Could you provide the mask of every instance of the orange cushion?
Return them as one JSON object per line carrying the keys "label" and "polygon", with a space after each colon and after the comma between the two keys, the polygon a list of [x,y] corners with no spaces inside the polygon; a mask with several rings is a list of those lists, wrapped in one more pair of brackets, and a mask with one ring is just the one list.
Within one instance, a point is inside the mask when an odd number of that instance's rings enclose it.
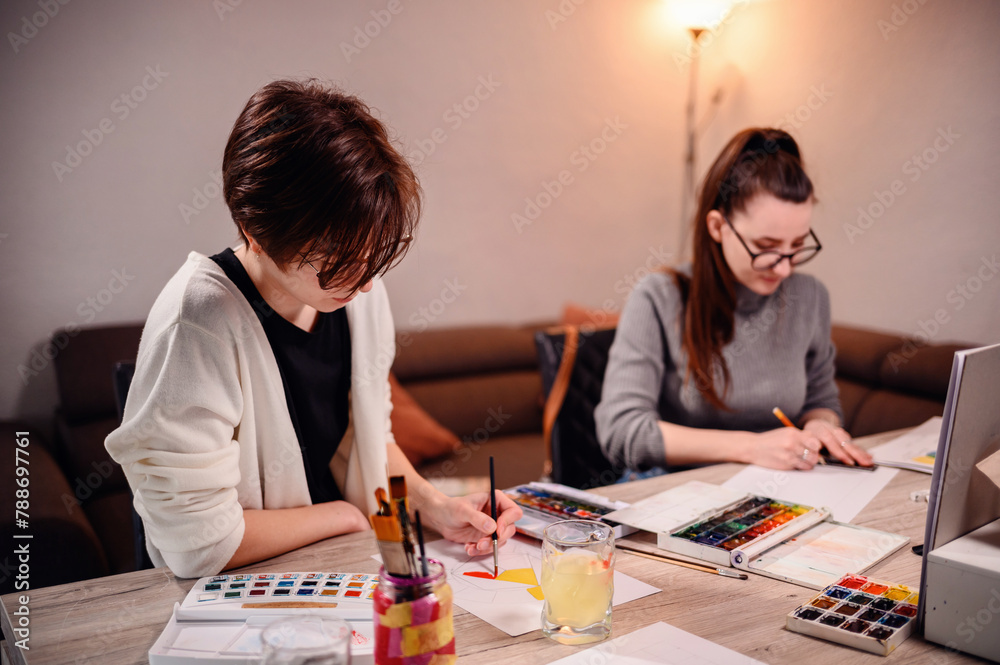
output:
{"label": "orange cushion", "polygon": [[588,308],[572,303],[565,303],[561,319],[561,324],[566,325],[592,325],[599,328],[612,327],[616,327],[619,319],[620,313],[617,311],[612,311]]}
{"label": "orange cushion", "polygon": [[394,374],[390,373],[389,378],[393,407],[391,415],[392,430],[397,443],[412,464],[417,466],[428,460],[443,456],[455,451],[462,445],[459,438],[429,415],[399,383]]}

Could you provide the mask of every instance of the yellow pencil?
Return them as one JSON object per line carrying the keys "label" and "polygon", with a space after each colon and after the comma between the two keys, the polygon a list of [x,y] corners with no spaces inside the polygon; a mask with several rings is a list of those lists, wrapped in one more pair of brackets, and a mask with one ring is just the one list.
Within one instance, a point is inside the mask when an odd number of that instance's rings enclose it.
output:
{"label": "yellow pencil", "polygon": [[[784,426],[797,429],[790,419],[786,416],[780,408],[776,406],[772,409],[772,413],[781,421]],[[818,455],[818,463],[825,465],[826,463],[822,456],[823,455]]]}

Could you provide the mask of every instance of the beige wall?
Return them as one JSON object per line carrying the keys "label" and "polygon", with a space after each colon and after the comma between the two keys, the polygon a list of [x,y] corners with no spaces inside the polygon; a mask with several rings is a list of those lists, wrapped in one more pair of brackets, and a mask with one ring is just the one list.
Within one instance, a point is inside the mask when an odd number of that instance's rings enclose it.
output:
{"label": "beige wall", "polygon": [[[685,34],[662,21],[660,0],[573,0],[296,2],[69,2],[50,18],[40,14],[47,0],[10,0],[0,7],[0,76],[4,136],[0,183],[5,212],[0,221],[0,417],[45,418],[56,403],[54,372],[37,353],[56,327],[141,320],[164,283],[192,249],[211,254],[235,239],[213,180],[229,128],[250,92],[274,77],[311,75],[338,81],[376,107],[418,165],[427,203],[417,243],[405,262],[387,278],[398,328],[554,318],[565,301],[621,308],[631,282],[653,265],[679,259],[682,132],[687,76]],[[1000,282],[990,261],[998,252],[1000,100],[1000,4],[990,1],[776,0],[739,5],[700,52],[702,111],[720,86],[723,97],[700,142],[699,167],[703,168],[733,132],[747,125],[785,123],[800,141],[821,197],[814,224],[827,249],[809,268],[829,285],[837,321],[914,334],[937,313],[944,321],[934,338],[989,342],[1000,339]],[[856,234],[859,207],[875,209],[897,179],[895,201]],[[67,162],[67,146],[81,144],[87,155],[55,173],[53,162]],[[366,27],[376,35],[352,53],[343,49]],[[546,205],[528,225],[512,217],[534,215],[525,198]],[[935,163],[916,171],[911,157],[924,154]],[[966,299],[956,288],[979,288]]]}

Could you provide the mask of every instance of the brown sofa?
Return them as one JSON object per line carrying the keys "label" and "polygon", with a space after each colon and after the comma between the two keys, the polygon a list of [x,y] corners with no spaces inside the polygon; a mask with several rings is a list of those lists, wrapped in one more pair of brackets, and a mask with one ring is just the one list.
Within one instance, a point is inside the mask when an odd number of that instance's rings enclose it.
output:
{"label": "brown sofa", "polygon": [[[394,373],[420,406],[461,441],[460,446],[417,466],[421,473],[435,482],[487,476],[489,455],[495,456],[498,486],[506,487],[540,478],[546,454],[542,437],[542,393],[533,337],[542,325],[512,326],[494,325],[399,333]],[[43,472],[51,481],[32,484],[32,505],[46,505],[46,527],[54,534],[65,533],[80,561],[65,561],[66,548],[39,548],[33,556],[33,570],[59,568],[61,582],[127,571],[133,567],[130,497],[121,469],[110,461],[102,443],[117,421],[111,378],[113,362],[134,359],[141,328],[140,324],[84,329],[72,337],[56,359],[60,405],[55,415],[57,436],[48,470]],[[967,347],[955,344],[920,346],[905,338],[846,326],[834,326],[833,337],[838,348],[837,371],[847,428],[857,436],[912,426],[942,412],[954,350]],[[0,576],[2,593],[12,590],[12,578]],[[15,526],[0,521],[0,537]]]}

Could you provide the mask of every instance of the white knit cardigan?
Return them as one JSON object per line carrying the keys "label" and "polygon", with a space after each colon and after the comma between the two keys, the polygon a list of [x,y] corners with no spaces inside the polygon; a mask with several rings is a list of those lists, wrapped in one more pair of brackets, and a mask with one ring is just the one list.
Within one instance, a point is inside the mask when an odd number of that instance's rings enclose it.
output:
{"label": "white knit cardigan", "polygon": [[[154,565],[167,566],[179,577],[197,577],[217,574],[236,552],[244,533],[243,509],[279,509],[311,504],[302,457],[290,416],[278,365],[264,331],[249,302],[215,262],[194,251],[156,299],[143,330],[134,376],[125,408],[123,424],[106,438],[106,449],[123,468],[134,496],[134,504],[145,525],[147,547]],[[352,366],[349,428],[330,466],[345,498],[367,514],[376,512],[374,489],[386,484],[387,443],[392,442],[388,372],[395,354],[394,328],[384,285],[377,279],[369,293],[361,293],[346,306],[351,340]]]}

